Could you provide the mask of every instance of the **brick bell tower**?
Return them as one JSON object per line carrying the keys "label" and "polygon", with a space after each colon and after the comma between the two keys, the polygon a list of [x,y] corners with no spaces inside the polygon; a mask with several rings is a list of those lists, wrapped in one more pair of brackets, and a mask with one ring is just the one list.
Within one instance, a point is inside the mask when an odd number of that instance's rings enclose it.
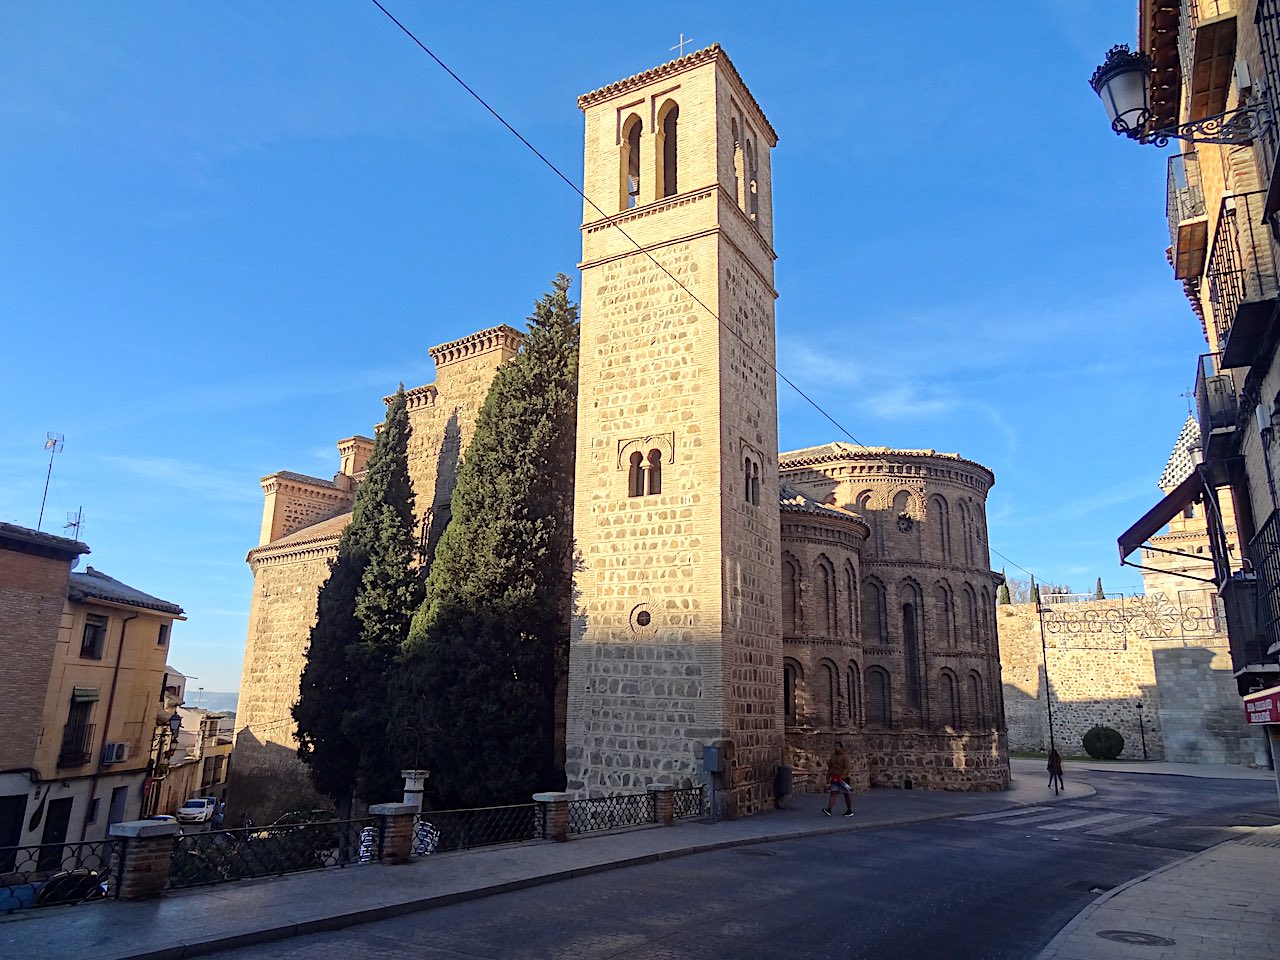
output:
{"label": "brick bell tower", "polygon": [[722,741],[726,771],[716,784],[723,813],[750,813],[771,801],[773,772],[783,753],[777,416],[770,155],[777,135],[722,48],[715,45],[579,97],[585,117],[585,192],[604,212],[584,204],[575,538],[581,556],[571,648],[566,746],[568,790],[594,796],[642,790],[651,783],[703,784],[703,746]]}

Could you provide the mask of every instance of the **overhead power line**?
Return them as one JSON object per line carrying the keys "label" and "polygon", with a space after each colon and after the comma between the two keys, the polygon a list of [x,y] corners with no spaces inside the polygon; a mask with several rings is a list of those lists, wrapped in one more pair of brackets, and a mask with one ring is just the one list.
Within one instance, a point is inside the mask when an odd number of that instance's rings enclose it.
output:
{"label": "overhead power line", "polygon": [[[515,137],[559,179],[673,282],[724,329],[738,339],[745,349],[765,365],[781,380],[856,446],[865,449],[870,449],[855,437],[849,429],[825,409],[779,369],[773,359],[762,354],[740,333],[724,321],[646,248],[627,232],[614,216],[607,213],[585,193],[583,189],[512,125],[501,114],[378,0],[370,1],[402,32],[425,53],[494,118]],[[1032,576],[1032,572],[991,547],[987,540],[987,549],[1018,569]]]}

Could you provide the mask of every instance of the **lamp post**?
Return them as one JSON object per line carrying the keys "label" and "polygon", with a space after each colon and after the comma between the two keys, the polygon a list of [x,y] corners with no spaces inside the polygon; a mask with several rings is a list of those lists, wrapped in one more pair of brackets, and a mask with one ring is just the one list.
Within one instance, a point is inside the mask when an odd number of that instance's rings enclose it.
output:
{"label": "lamp post", "polygon": [[1138,716],[1143,757],[1144,761],[1149,759],[1147,745],[1145,737],[1145,729],[1143,713],[1143,705],[1141,701],[1137,701],[1136,705]]}
{"label": "lamp post", "polygon": [[179,710],[175,709],[164,724],[157,724],[153,733],[151,748],[151,756],[148,762],[148,771],[150,776],[148,792],[145,806],[148,815],[154,814],[158,803],[159,790],[155,783],[164,778],[155,776],[160,770],[162,759],[166,753],[166,739],[172,741],[177,735],[181,727],[182,719]]}
{"label": "lamp post", "polygon": [[1035,603],[1039,626],[1039,630],[1042,649],[1042,658],[1045,681],[1046,707],[1050,738],[1050,750],[1056,750],[1056,746],[1051,699],[1051,688],[1047,658],[1047,648],[1043,616],[1045,610],[1041,603],[1039,594],[1033,577],[1031,581],[1031,599]]}
{"label": "lamp post", "polygon": [[1146,130],[1152,118],[1149,95],[1149,80],[1154,65],[1146,53],[1132,51],[1123,43],[1109,49],[1105,62],[1094,71],[1090,84],[1101,100],[1110,120],[1113,131],[1142,143],[1164,148],[1172,138],[1192,142],[1237,145],[1247,144],[1271,128],[1275,120],[1270,104],[1264,99],[1254,103],[1244,103],[1235,110],[1152,131]]}

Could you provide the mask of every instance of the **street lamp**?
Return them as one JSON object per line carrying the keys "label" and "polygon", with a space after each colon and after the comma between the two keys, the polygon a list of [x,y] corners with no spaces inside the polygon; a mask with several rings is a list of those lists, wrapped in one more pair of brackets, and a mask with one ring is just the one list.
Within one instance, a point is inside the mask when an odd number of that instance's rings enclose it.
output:
{"label": "street lamp", "polygon": [[1143,757],[1144,761],[1149,759],[1147,745],[1145,737],[1145,729],[1143,713],[1143,705],[1141,701],[1137,701],[1136,705],[1138,713],[1138,717]]}
{"label": "street lamp", "polygon": [[1089,83],[1102,101],[1114,132],[1142,143],[1163,147],[1172,139],[1207,143],[1245,145],[1271,128],[1275,120],[1270,105],[1264,100],[1251,104],[1243,104],[1236,110],[1145,133],[1144,129],[1151,119],[1149,84],[1153,63],[1145,53],[1131,51],[1125,43],[1110,48],[1103,64],[1096,69]]}
{"label": "street lamp", "polygon": [[1050,743],[1051,751],[1056,750],[1056,741],[1054,731],[1053,717],[1051,700],[1052,690],[1049,677],[1049,671],[1047,659],[1047,648],[1043,615],[1045,610],[1041,603],[1040,597],[1033,576],[1031,582],[1031,598],[1036,606],[1042,650],[1042,657],[1045,681],[1046,707],[1050,737]]}

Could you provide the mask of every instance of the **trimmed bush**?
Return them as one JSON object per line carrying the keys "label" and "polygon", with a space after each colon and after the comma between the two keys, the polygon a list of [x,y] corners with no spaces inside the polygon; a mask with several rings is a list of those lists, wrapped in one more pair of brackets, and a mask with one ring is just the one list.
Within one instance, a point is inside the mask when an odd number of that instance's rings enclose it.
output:
{"label": "trimmed bush", "polygon": [[1123,751],[1125,742],[1123,736],[1116,730],[1106,726],[1098,725],[1087,731],[1083,737],[1083,745],[1087,754],[1094,759],[1111,760],[1118,758]]}

